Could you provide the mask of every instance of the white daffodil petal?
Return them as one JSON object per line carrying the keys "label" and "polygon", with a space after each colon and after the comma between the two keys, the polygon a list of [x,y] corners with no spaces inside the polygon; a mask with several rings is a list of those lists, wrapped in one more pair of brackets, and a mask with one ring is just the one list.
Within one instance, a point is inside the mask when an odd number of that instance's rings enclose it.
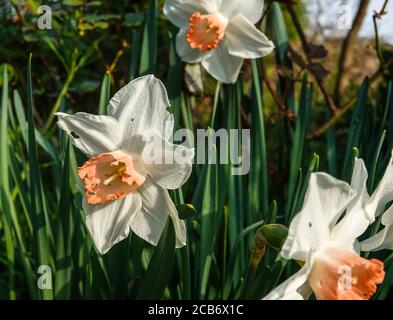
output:
{"label": "white daffodil petal", "polygon": [[310,178],[302,209],[291,222],[287,239],[282,247],[281,254],[284,258],[305,261],[310,250],[320,248],[330,240],[330,231],[332,221],[336,221],[337,217],[341,214],[356,194],[347,183],[336,179],[325,173],[312,173]]}
{"label": "white daffodil petal", "polygon": [[142,210],[135,216],[131,227],[133,232],[140,237],[153,245],[157,245],[162,233],[169,215],[172,217],[174,224],[176,235],[176,247],[181,247],[186,245],[186,230],[184,221],[180,220],[175,206],[169,195],[168,191],[155,183],[149,178],[145,182],[137,191],[141,195],[142,201]]}
{"label": "white daffodil petal", "polygon": [[227,27],[225,35],[227,40],[228,50],[231,55],[246,59],[254,59],[268,55],[274,50],[274,44],[260,31],[242,15],[237,15],[231,19]]}
{"label": "white daffodil petal", "polygon": [[384,249],[389,249],[393,250],[393,205],[391,205],[387,211],[383,215],[381,222],[385,226],[382,230],[372,237],[361,242],[360,245],[362,251],[376,251]]}
{"label": "white daffodil petal", "polygon": [[393,227],[391,224],[390,226],[386,226],[380,231],[376,234],[368,239],[365,240],[360,243],[361,251],[377,251],[385,249],[393,250]]}
{"label": "white daffodil petal", "polygon": [[383,225],[388,226],[392,225],[393,223],[393,203],[385,212],[382,217],[381,222]]}
{"label": "white daffodil petal", "polygon": [[311,269],[309,264],[307,264],[296,273],[270,292],[268,295],[263,298],[263,300],[303,300],[307,299],[311,295],[312,291],[310,287],[307,282],[307,279]]}
{"label": "white daffodil petal", "polygon": [[117,120],[109,116],[100,116],[84,113],[78,113],[71,115],[59,112],[55,114],[58,118],[57,125],[69,135],[72,143],[85,154],[90,157],[102,153],[115,150],[120,146],[121,141],[121,137]]}
{"label": "white daffodil petal", "polygon": [[370,199],[365,208],[367,214],[372,221],[377,216],[382,213],[383,210],[387,203],[393,200],[393,151],[390,160],[384,175],[381,180],[373,194],[372,194]]}
{"label": "white daffodil petal", "polygon": [[263,13],[264,1],[260,0],[246,0],[248,1],[240,0],[223,0],[219,12],[229,19],[238,14],[240,14],[247,18],[252,24],[256,24],[261,18]]}
{"label": "white daffodil petal", "polygon": [[353,172],[351,186],[357,193],[356,197],[351,202],[348,206],[346,214],[333,229],[331,238],[345,247],[352,248],[355,240],[357,238],[365,231],[370,224],[370,220],[363,209],[364,205],[368,200],[369,196],[368,195],[366,186],[368,174],[364,162],[360,159],[356,159]]}
{"label": "white daffodil petal", "polygon": [[129,236],[130,229],[134,219],[142,207],[142,203],[140,195],[137,193],[130,193],[129,195],[121,199],[102,205],[89,205],[85,197],[83,201],[83,207],[86,214],[86,224],[97,249],[101,254],[105,254],[112,246]]}
{"label": "white daffodil petal", "polygon": [[230,55],[226,44],[226,39],[224,38],[220,43],[217,48],[213,50],[211,55],[202,60],[202,66],[215,78],[220,81],[224,83],[235,83],[237,79],[244,59]]}
{"label": "white daffodil petal", "polygon": [[166,0],[164,7],[164,13],[171,22],[179,28],[187,28],[189,19],[194,12],[199,12],[202,14],[214,13],[218,11],[222,0]]}
{"label": "white daffodil petal", "polygon": [[153,128],[157,129],[165,138],[169,138],[173,130],[174,121],[173,120],[173,115],[165,109],[170,105],[166,90],[162,82],[150,74],[132,81],[117,92],[110,101],[107,109],[108,115],[117,118],[123,129],[123,136],[125,139],[135,135],[142,135],[144,131]]}
{"label": "white daffodil petal", "polygon": [[192,168],[192,160],[194,156],[194,149],[191,149],[184,146],[172,144],[161,136],[157,130],[149,130],[144,135],[147,142],[142,154],[141,158],[144,165],[144,169],[154,182],[166,189],[176,189],[182,186],[188,179],[191,174]]}
{"label": "white daffodil petal", "polygon": [[184,61],[188,63],[194,63],[199,62],[203,59],[202,58],[206,56],[206,53],[202,53],[199,49],[193,49],[190,45],[186,39],[186,34],[187,30],[183,29],[182,28],[177,35],[176,42],[176,49],[178,54],[181,58]]}

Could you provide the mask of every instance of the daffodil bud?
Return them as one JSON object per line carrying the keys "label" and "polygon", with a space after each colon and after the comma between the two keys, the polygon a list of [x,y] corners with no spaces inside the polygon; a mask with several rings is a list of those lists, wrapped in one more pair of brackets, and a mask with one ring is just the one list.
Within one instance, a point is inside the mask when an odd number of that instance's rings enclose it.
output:
{"label": "daffodil bud", "polygon": [[254,246],[253,248],[251,257],[250,262],[251,267],[255,269],[261,260],[264,256],[266,252],[266,245],[267,243],[265,238],[261,230],[262,229],[258,229],[255,235]]}
{"label": "daffodil bud", "polygon": [[280,250],[285,241],[288,234],[288,229],[286,226],[279,224],[268,224],[270,225],[265,225],[263,226],[259,229],[266,240],[267,245],[268,245],[273,249],[277,251],[281,251]]}
{"label": "daffodil bud", "polygon": [[184,220],[185,219],[193,216],[198,212],[192,204],[181,204],[177,206],[176,207],[176,208],[178,212],[179,218]]}

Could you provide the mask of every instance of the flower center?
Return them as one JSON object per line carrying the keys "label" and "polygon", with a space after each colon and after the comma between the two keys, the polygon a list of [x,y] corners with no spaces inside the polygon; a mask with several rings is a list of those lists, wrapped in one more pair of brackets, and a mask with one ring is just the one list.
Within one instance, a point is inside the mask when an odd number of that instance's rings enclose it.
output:
{"label": "flower center", "polygon": [[114,173],[107,179],[103,181],[103,183],[105,186],[108,185],[116,179],[119,178],[121,178],[123,174],[126,170],[126,165],[123,163],[122,162],[119,166],[118,170]]}
{"label": "flower center", "polygon": [[200,12],[196,12],[190,17],[189,22],[190,27],[186,34],[186,38],[192,49],[199,49],[202,53],[216,48],[223,37],[227,22],[226,23],[225,18],[218,14],[212,15],[203,15],[202,16]]}
{"label": "flower center", "polygon": [[146,178],[136,167],[137,163],[133,157],[120,151],[113,152],[101,154],[86,161],[83,166],[78,168],[78,173],[84,184],[86,197],[89,204],[101,204],[121,198],[134,191],[142,185]]}
{"label": "flower center", "polygon": [[368,300],[376,292],[377,284],[382,283],[385,275],[383,262],[376,259],[366,259],[361,257],[352,251],[332,246],[324,249],[314,260],[312,269],[308,278],[308,281],[316,296],[319,300]]}

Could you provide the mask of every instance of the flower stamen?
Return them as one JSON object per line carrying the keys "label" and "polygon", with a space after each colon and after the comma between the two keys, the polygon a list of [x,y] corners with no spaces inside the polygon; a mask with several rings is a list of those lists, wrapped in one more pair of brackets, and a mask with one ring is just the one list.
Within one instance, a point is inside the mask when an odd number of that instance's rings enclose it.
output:
{"label": "flower stamen", "polygon": [[116,179],[122,176],[123,174],[126,170],[126,168],[124,164],[122,164],[118,170],[112,175],[107,179],[103,181],[104,186],[105,185],[108,185]]}

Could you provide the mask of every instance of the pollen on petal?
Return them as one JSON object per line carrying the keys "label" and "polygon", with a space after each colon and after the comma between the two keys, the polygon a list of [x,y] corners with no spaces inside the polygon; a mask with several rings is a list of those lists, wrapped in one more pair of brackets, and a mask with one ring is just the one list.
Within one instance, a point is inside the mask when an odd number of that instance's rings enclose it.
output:
{"label": "pollen on petal", "polygon": [[119,199],[134,191],[143,184],[146,178],[136,169],[135,160],[133,157],[120,151],[116,151],[114,152],[101,154],[86,161],[82,166],[78,168],[78,174],[85,186],[85,194],[89,204],[104,204],[109,201]]}
{"label": "pollen on petal", "polygon": [[190,17],[189,22],[190,26],[186,34],[186,38],[192,49],[198,49],[202,52],[204,52],[217,48],[219,42],[223,39],[226,23],[224,19],[217,15],[203,15],[202,16],[200,12],[196,12]]}
{"label": "pollen on petal", "polygon": [[321,300],[366,300],[370,299],[377,289],[377,285],[382,283],[385,275],[383,262],[376,259],[366,259],[361,257],[352,251],[334,247],[329,247],[325,249],[315,258],[312,269],[308,278],[308,281],[317,298]]}

